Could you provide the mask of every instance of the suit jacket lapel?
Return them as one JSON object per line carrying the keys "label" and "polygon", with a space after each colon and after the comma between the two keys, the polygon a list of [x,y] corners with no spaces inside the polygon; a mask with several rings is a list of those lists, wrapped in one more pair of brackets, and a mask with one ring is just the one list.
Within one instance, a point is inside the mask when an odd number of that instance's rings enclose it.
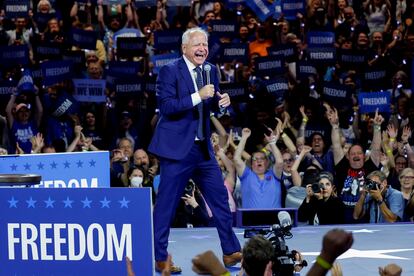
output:
{"label": "suit jacket lapel", "polygon": [[193,81],[187,66],[182,56],[178,62],[178,65],[181,76],[188,89],[189,92],[192,93],[194,92],[194,86]]}

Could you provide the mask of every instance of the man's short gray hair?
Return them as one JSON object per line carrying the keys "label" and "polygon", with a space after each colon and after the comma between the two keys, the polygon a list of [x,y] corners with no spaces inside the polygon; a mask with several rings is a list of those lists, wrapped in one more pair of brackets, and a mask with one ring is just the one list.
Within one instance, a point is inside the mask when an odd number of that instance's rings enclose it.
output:
{"label": "man's short gray hair", "polygon": [[197,32],[202,33],[205,35],[207,40],[208,40],[208,33],[203,29],[199,27],[196,27],[188,29],[183,33],[182,38],[182,44],[188,44],[190,37],[192,34]]}
{"label": "man's short gray hair", "polygon": [[367,178],[371,179],[371,178],[376,176],[377,177],[378,177],[381,182],[382,182],[387,179],[387,177],[382,171],[376,170],[368,174]]}

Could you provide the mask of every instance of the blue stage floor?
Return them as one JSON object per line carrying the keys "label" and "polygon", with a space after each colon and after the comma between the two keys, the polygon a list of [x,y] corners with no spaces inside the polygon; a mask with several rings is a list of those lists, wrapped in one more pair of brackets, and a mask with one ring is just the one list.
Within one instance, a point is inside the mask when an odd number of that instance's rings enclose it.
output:
{"label": "blue stage floor", "polygon": [[[414,275],[414,224],[400,224],[396,225],[382,224],[362,224],[364,225],[338,226],[354,233],[354,243],[351,249],[338,258],[343,270],[343,275],[365,276],[378,275],[378,267],[391,263],[395,263],[399,265],[403,268],[403,275]],[[195,228],[191,229],[172,229],[169,242],[169,252],[172,254],[174,262],[182,267],[183,271],[182,275],[196,275],[191,269],[192,265],[191,260],[195,255],[209,249],[213,250],[221,259],[222,255],[216,230],[213,228]],[[285,240],[290,250],[299,250],[310,265],[302,270],[301,275],[305,275],[309,268],[321,249],[321,243],[323,235],[329,230],[333,228],[332,226],[303,226],[292,229],[293,238],[289,240]],[[244,229],[236,228],[235,231],[242,245],[246,242],[243,236]],[[233,276],[239,270],[240,264],[231,270]]]}

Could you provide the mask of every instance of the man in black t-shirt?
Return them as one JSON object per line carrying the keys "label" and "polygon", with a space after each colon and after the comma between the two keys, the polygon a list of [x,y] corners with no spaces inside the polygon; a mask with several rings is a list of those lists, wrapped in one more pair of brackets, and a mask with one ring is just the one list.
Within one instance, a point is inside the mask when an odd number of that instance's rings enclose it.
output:
{"label": "man in black t-shirt", "polygon": [[371,147],[371,153],[367,161],[363,147],[357,144],[351,146],[346,156],[343,150],[340,140],[340,131],[338,122],[339,120],[337,110],[326,106],[328,119],[332,127],[331,135],[334,158],[336,177],[336,185],[338,192],[338,194],[346,206],[345,215],[345,223],[351,223],[362,222],[353,220],[353,210],[356,203],[358,201],[365,177],[371,172],[378,169],[380,163],[381,133],[381,124],[384,120],[383,117],[376,112],[373,120],[374,124],[374,132]]}

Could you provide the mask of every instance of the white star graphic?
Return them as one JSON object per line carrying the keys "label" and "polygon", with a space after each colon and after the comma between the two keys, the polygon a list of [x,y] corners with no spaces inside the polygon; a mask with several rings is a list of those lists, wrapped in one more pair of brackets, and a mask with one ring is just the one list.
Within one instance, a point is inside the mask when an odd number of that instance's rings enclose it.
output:
{"label": "white star graphic", "polygon": [[[408,260],[410,260],[410,258],[400,257],[386,254],[388,253],[403,252],[410,251],[414,251],[414,248],[410,248],[408,249],[395,249],[373,250],[364,250],[350,249],[336,259],[362,258],[387,259]],[[316,256],[320,254],[320,252],[301,252],[302,255],[312,256]]]}
{"label": "white star graphic", "polygon": [[355,233],[373,233],[381,230],[372,230],[364,229],[360,229],[358,230],[350,230],[350,232]]}

